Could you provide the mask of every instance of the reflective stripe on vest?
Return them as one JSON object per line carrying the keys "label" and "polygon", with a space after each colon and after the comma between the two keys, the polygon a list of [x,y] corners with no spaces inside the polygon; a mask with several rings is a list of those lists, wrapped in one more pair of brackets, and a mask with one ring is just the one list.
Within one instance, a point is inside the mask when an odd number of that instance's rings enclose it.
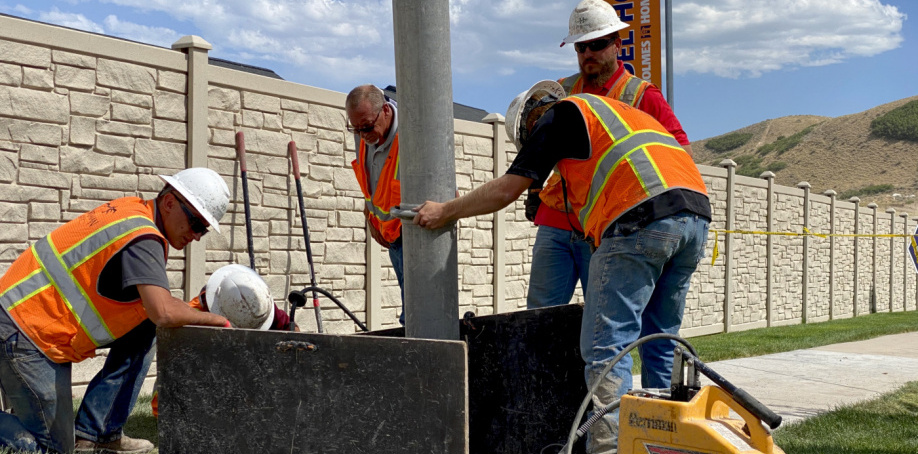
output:
{"label": "reflective stripe on vest", "polygon": [[616,111],[598,97],[590,95],[576,95],[572,97],[584,100],[614,142],[608,150],[592,150],[592,153],[601,152],[602,156],[598,162],[589,187],[589,192],[584,206],[577,215],[583,227],[587,225],[587,220],[592,212],[598,199],[614,169],[619,165],[622,160],[627,160],[648,198],[655,196],[666,191],[668,187],[657,166],[643,148],[649,145],[659,145],[682,149],[673,136],[656,131],[646,130],[634,132],[620,117]]}
{"label": "reflective stripe on vest", "polygon": [[0,295],[0,304],[8,311],[50,286],[54,286],[59,296],[93,343],[98,346],[113,342],[115,338],[89,297],[71,273],[71,271],[119,239],[137,230],[148,228],[156,229],[155,223],[144,216],[133,216],[108,224],[65,251],[60,253],[48,235],[32,245],[31,251],[41,267]]}
{"label": "reflective stripe on vest", "polygon": [[[392,220],[398,218],[391,216],[389,210],[381,207],[376,206],[373,202],[373,195],[368,197],[365,193],[365,205],[369,212],[383,222]],[[393,175],[393,180],[399,180],[399,168],[400,154],[396,156],[395,165],[395,169]],[[380,190],[381,183],[380,178],[385,169],[385,165],[380,171],[380,175],[377,175],[377,184],[376,191]],[[362,160],[358,159],[358,163],[365,168],[365,164]]]}

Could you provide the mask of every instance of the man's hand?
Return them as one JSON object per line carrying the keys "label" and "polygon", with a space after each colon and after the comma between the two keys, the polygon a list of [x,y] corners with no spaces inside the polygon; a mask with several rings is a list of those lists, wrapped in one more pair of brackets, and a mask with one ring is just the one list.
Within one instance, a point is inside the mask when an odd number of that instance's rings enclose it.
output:
{"label": "man's hand", "polygon": [[446,225],[451,220],[445,215],[444,205],[446,204],[431,201],[427,201],[413,209],[418,213],[413,220],[414,224],[432,230],[440,228]]}
{"label": "man's hand", "polygon": [[144,308],[150,320],[159,327],[176,327],[188,325],[216,326],[221,327],[228,323],[227,318],[211,313],[193,309],[183,301],[173,297],[169,291],[164,288],[153,285],[138,284],[137,288]]}

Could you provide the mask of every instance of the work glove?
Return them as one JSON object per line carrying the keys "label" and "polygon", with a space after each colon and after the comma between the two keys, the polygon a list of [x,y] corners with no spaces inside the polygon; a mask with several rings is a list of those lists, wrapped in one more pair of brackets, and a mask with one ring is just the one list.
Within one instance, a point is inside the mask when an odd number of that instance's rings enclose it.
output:
{"label": "work glove", "polygon": [[535,221],[536,214],[538,210],[541,203],[540,194],[541,189],[529,189],[527,197],[524,203],[525,207],[525,218],[531,222]]}

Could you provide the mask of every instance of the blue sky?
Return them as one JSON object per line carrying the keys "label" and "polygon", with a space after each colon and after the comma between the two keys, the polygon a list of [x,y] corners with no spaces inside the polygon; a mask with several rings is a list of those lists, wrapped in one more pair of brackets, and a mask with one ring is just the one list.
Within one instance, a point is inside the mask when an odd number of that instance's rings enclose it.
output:
{"label": "blue sky", "polygon": [[[918,2],[911,0],[674,0],[675,110],[691,140],[705,139],[771,118],[792,115],[840,116],[855,113],[895,100],[918,95]],[[215,46],[210,55],[269,68],[288,80],[345,93],[358,84],[395,85],[391,0],[0,0],[0,13],[116,36],[166,47],[184,35],[197,34]],[[573,46],[557,46],[567,33],[567,19],[577,0],[450,0],[454,101],[502,114],[513,97],[539,79],[556,79],[578,71]]]}

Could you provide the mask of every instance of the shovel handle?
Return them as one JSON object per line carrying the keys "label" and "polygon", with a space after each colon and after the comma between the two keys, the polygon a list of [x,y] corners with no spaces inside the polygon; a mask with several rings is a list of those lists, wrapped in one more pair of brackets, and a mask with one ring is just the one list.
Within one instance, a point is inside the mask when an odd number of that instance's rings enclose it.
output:
{"label": "shovel handle", "polygon": [[292,169],[293,175],[296,180],[300,180],[300,171],[298,159],[298,155],[296,145],[294,141],[290,141],[288,144],[288,153],[290,157],[292,165]]}
{"label": "shovel handle", "polygon": [[246,162],[245,157],[245,146],[244,133],[241,131],[236,133],[235,137],[236,139],[236,151],[238,160],[239,160],[241,172],[247,172]]}

